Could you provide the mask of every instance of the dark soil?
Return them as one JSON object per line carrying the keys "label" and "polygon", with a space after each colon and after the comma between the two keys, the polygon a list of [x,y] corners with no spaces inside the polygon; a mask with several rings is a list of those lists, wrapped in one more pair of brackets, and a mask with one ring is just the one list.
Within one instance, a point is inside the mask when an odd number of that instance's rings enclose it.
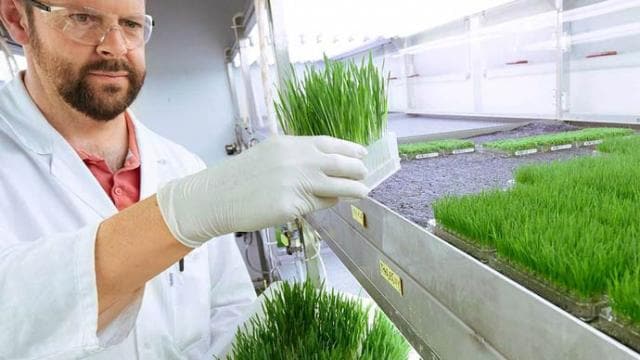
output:
{"label": "dark soil", "polygon": [[[514,170],[524,164],[548,162],[593,154],[594,148],[589,147],[546,153],[542,153],[518,157],[512,157],[492,152],[480,152],[468,154],[452,155],[430,159],[403,161],[401,170],[372,191],[371,197],[414,222],[422,226],[427,226],[428,220],[433,218],[432,202],[447,194],[459,195],[477,193],[485,189],[506,188],[513,177]],[[477,144],[499,139],[514,138],[579,129],[565,124],[541,122],[535,122],[511,131],[470,138]]]}

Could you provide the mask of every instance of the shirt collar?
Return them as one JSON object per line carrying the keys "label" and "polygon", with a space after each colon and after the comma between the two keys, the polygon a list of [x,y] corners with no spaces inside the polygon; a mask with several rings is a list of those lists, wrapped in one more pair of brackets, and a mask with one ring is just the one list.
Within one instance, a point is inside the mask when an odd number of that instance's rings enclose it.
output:
{"label": "shirt collar", "polygon": [[[125,118],[128,135],[128,151],[127,156],[125,162],[125,167],[130,169],[136,168],[140,166],[140,159],[135,126],[129,114],[125,113]],[[95,162],[104,161],[102,157],[98,155],[92,154],[80,148],[74,148],[80,157],[84,161],[91,161]]]}

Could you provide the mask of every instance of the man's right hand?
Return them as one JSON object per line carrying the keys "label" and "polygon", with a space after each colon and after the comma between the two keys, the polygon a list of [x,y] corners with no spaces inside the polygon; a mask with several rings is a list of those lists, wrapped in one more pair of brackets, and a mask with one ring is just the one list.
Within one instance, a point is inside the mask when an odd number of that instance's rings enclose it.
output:
{"label": "man's right hand", "polygon": [[253,231],[289,221],[304,214],[335,205],[340,197],[353,198],[364,198],[370,190],[358,181],[366,177],[368,171],[360,159],[366,155],[366,149],[358,144],[329,137],[306,137],[276,136],[217,166],[169,183],[158,192],[157,200],[163,217],[174,237],[187,246],[194,248],[214,237],[237,231]]}

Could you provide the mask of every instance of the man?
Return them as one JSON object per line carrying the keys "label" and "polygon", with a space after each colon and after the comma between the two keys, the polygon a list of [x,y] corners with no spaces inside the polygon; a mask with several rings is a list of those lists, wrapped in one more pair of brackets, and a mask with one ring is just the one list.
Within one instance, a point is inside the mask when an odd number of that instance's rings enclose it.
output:
{"label": "man", "polygon": [[0,353],[0,359],[60,358],[143,359],[208,358],[208,354],[221,355],[247,305],[254,301],[254,292],[234,241],[221,236],[237,231],[254,231],[336,203],[339,197],[363,198],[369,190],[358,182],[367,173],[360,159],[367,151],[359,145],[326,137],[314,138],[277,137],[213,168],[205,169],[201,161],[189,152],[149,131],[127,110],[140,90],[145,76],[144,46],[150,37],[154,22],[145,12],[144,0],[56,0],[51,2],[31,0],[0,0],[0,16],[13,39],[24,47],[29,68],[0,91]]}

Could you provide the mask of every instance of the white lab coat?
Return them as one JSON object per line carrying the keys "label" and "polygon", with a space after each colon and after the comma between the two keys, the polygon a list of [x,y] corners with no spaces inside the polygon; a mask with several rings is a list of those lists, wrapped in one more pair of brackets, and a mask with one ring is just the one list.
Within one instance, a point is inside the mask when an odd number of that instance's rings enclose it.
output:
{"label": "white lab coat", "polygon": [[[0,359],[211,359],[211,354],[219,354],[232,338],[238,318],[255,299],[252,283],[232,235],[216,239],[189,254],[185,259],[185,271],[179,273],[177,263],[148,282],[143,296],[101,333],[97,334],[97,297],[94,262],[94,243],[98,223],[118,212],[97,181],[73,149],[48,123],[32,101],[25,88],[22,80],[18,78],[0,90]],[[159,186],[172,179],[196,172],[204,167],[203,162],[185,149],[155,134],[134,119],[141,158],[141,199],[154,194]]]}

